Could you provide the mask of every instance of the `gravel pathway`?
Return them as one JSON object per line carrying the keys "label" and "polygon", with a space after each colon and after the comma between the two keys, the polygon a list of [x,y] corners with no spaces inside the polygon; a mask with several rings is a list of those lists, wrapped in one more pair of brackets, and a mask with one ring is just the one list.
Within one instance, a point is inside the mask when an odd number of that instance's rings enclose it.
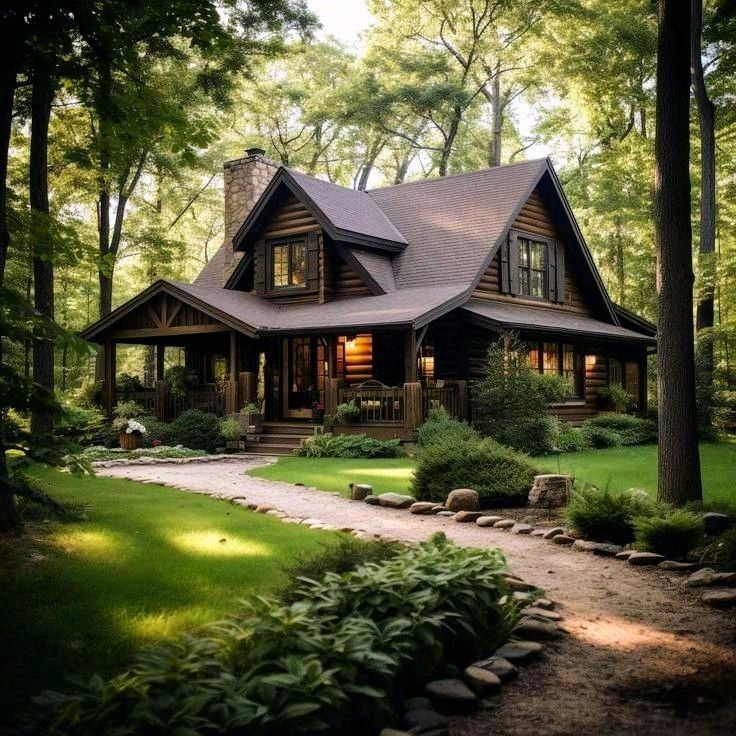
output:
{"label": "gravel pathway", "polygon": [[250,477],[243,473],[268,461],[260,457],[236,461],[99,468],[98,474],[177,485],[194,492],[246,497],[249,502],[272,505],[292,516],[318,518],[333,526],[346,526],[409,541],[421,541],[439,529],[460,545],[502,548],[514,573],[544,589],[548,597],[560,602],[566,636],[546,648],[546,657],[506,689],[491,709],[453,722],[452,734],[472,736],[491,733],[512,736],[651,734],[674,736],[736,735],[736,616],[706,608],[683,583],[684,577],[654,569],[634,568],[625,563],[570,550],[543,540],[436,517],[413,516],[406,512],[383,509],[308,488]]}

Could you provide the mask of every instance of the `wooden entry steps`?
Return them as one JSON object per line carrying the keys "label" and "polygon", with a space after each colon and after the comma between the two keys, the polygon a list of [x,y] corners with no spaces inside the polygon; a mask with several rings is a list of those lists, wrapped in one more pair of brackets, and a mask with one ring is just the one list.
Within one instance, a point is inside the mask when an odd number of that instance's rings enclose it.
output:
{"label": "wooden entry steps", "polygon": [[262,430],[259,434],[249,437],[245,451],[252,454],[284,456],[291,455],[296,448],[300,446],[302,440],[314,435],[315,429],[318,425],[305,422],[289,422],[267,421],[263,423]]}

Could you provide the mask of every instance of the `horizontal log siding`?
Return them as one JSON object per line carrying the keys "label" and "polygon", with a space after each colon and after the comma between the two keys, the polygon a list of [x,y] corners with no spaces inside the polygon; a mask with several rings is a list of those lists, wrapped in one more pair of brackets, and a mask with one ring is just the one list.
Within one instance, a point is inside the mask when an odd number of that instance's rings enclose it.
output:
{"label": "horizontal log siding", "polygon": [[323,259],[323,300],[328,301],[343,298],[359,297],[372,295],[371,291],[365,282],[350,264],[346,262],[339,256],[333,243],[327,241],[322,251]]}
{"label": "horizontal log siding", "polygon": [[348,386],[354,385],[373,378],[373,340],[371,334],[360,334],[355,337],[356,345],[352,350],[348,350],[346,345],[345,356],[345,381]]}
{"label": "horizontal log siding", "polygon": [[[512,227],[527,233],[558,239],[559,235],[548,209],[539,193],[535,190],[520,212]],[[539,300],[530,300],[501,293],[500,255],[498,252],[481,278],[473,294],[473,298],[488,299],[540,306]],[[579,280],[574,269],[574,265],[568,249],[566,249],[565,298],[564,304],[548,303],[547,308],[589,315],[593,313],[580,287]]]}

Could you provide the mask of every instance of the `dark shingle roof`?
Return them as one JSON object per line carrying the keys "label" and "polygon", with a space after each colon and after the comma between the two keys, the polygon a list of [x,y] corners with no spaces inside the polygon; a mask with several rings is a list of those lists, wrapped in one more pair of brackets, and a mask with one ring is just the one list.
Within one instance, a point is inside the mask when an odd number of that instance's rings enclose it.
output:
{"label": "dark shingle roof", "polygon": [[409,241],[409,246],[394,258],[395,283],[399,289],[452,282],[472,283],[500,237],[511,223],[547,167],[547,160],[543,159],[488,169],[472,173],[414,182],[369,191],[369,195]]}
{"label": "dark shingle roof", "polygon": [[388,293],[396,291],[396,287],[392,261],[390,256],[375,252],[357,248],[350,248],[350,252],[384,292]]}
{"label": "dark shingle roof", "polygon": [[229,244],[224,244],[215,252],[207,263],[196,277],[193,283],[205,286],[221,287],[223,283],[226,250]]}
{"label": "dark shingle roof", "polygon": [[650,336],[582,315],[557,309],[541,308],[494,301],[472,299],[462,306],[463,310],[484,320],[507,329],[528,329],[536,331],[561,332],[583,336],[592,336],[610,339],[631,340],[653,344],[657,340]]}

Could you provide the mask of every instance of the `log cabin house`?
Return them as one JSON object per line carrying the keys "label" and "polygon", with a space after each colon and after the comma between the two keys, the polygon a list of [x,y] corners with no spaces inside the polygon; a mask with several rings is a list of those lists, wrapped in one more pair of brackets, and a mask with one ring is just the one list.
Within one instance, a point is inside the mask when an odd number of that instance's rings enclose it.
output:
{"label": "log cabin house", "polygon": [[[624,387],[637,407],[646,408],[646,357],[656,344],[654,326],[611,302],[549,160],[535,160],[469,173],[363,191],[347,189],[276,164],[252,148],[245,157],[225,164],[225,242],[191,284],[160,280],[88,328],[83,336],[104,346],[104,407],[110,413],[116,402],[116,345],[123,342],[156,345],[156,384],[133,397],[165,420],[193,406],[221,414],[236,412],[247,402],[259,401],[265,418],[260,451],[274,453],[288,450],[341,403],[355,402],[361,409],[360,423],[335,430],[361,432],[377,437],[410,439],[430,407],[441,405],[458,417],[471,415],[472,382],[482,376],[488,345],[512,330],[531,345],[530,356],[539,371],[560,373],[569,378],[569,398],[549,411],[576,424],[600,411],[599,389],[612,383]],[[196,372],[198,387],[185,397],[172,397],[163,378],[166,346],[184,348],[185,364]]]}

